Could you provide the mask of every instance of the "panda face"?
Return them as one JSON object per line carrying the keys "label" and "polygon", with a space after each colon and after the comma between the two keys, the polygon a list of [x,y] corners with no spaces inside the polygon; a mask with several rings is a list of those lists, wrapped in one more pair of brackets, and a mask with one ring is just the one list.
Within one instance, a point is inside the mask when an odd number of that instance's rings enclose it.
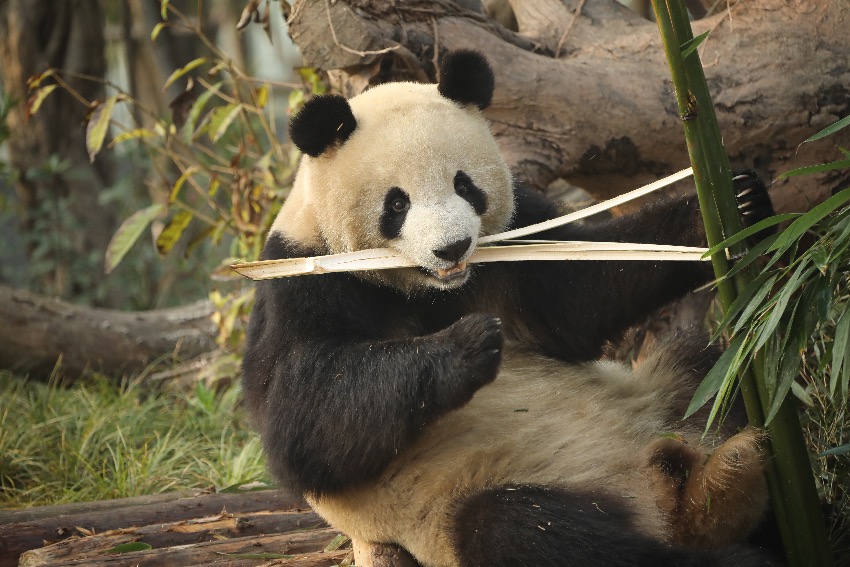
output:
{"label": "panda face", "polygon": [[313,236],[330,254],[370,248],[392,248],[412,262],[417,267],[359,273],[364,277],[409,293],[426,288],[453,289],[463,285],[471,275],[468,260],[482,235],[503,231],[513,212],[512,179],[480,110],[472,105],[462,105],[439,94],[436,85],[395,83],[378,86],[348,101],[356,125],[343,142],[323,150],[317,157],[304,156],[292,193],[272,228],[297,239],[307,223]]}

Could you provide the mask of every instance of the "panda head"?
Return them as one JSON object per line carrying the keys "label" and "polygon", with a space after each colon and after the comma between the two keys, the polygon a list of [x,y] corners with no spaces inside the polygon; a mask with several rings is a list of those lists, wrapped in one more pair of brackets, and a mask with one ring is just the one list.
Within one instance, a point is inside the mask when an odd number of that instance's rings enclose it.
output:
{"label": "panda head", "polygon": [[314,96],[290,122],[291,139],[304,154],[292,192],[271,229],[297,242],[332,253],[383,247],[394,249],[418,267],[368,272],[360,275],[409,293],[428,288],[451,289],[463,285],[469,277],[468,259],[481,236],[503,231],[512,216],[514,206],[511,174],[500,155],[482,110],[490,104],[494,85],[493,72],[482,55],[471,51],[455,51],[444,58],[439,84],[393,83],[377,86],[349,100],[337,95]]}

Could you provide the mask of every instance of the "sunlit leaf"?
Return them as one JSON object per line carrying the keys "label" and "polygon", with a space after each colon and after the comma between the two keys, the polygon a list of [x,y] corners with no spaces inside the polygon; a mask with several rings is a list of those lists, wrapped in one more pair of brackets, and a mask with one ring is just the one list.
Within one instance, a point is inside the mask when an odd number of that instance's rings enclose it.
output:
{"label": "sunlit leaf", "polygon": [[200,57],[191,61],[182,67],[174,71],[167,79],[163,87],[163,92],[178,79],[187,73],[208,62],[208,58],[204,57]]}
{"label": "sunlit leaf", "polygon": [[55,71],[54,69],[48,69],[48,70],[40,74],[30,77],[27,81],[27,89],[31,91],[32,90],[39,87],[42,81],[47,78],[53,75]]}
{"label": "sunlit leaf", "polygon": [[58,85],[52,84],[44,87],[40,88],[29,98],[26,109],[26,116],[27,120],[38,111],[40,107],[49,94],[50,94],[56,89]]}
{"label": "sunlit leaf", "polygon": [[238,115],[241,109],[241,105],[237,104],[230,104],[216,108],[211,115],[210,120],[210,130],[209,137],[213,142],[217,142],[227,131],[232,123]]}
{"label": "sunlit leaf", "polygon": [[150,36],[151,42],[155,42],[163,29],[168,25],[164,22],[159,22],[153,28]]}
{"label": "sunlit leaf", "polygon": [[343,534],[339,534],[322,550],[325,552],[331,552],[339,550],[341,547],[350,541],[349,537]]}
{"label": "sunlit leaf", "polygon": [[164,209],[164,205],[154,204],[135,213],[125,220],[114,234],[107,247],[105,255],[105,272],[109,273],[116,267],[153,219],[157,217]]}
{"label": "sunlit leaf", "polygon": [[197,172],[198,168],[195,166],[190,166],[176,181],[171,191],[170,191],[168,200],[169,204],[173,204],[177,199],[179,195],[180,191],[186,180]]}
{"label": "sunlit leaf", "polygon": [[164,255],[171,251],[191,221],[193,217],[192,213],[186,210],[181,209],[171,218],[156,240],[156,246],[159,253]]}
{"label": "sunlit leaf", "polygon": [[170,2],[170,0],[160,0],[161,6],[161,17],[163,20],[167,20],[168,13],[168,9]]}
{"label": "sunlit leaf", "polygon": [[263,84],[257,89],[256,94],[257,107],[262,108],[266,106],[268,99],[268,84]]}
{"label": "sunlit leaf", "polygon": [[682,60],[686,58],[697,49],[702,42],[707,38],[711,31],[711,29],[687,41],[680,46]]}
{"label": "sunlit leaf", "polygon": [[137,128],[132,130],[122,133],[117,136],[115,136],[109,145],[110,148],[126,141],[134,139],[156,137],[156,133],[150,130],[143,128]]}
{"label": "sunlit leaf", "polygon": [[837,121],[802,142],[805,143],[817,140],[832,134],[849,125],[850,125],[850,115]]}
{"label": "sunlit leaf", "polygon": [[108,129],[112,114],[118,99],[118,96],[110,96],[101,104],[99,104],[92,114],[87,125],[86,132],[86,145],[90,159],[93,162],[96,156],[102,148]]}

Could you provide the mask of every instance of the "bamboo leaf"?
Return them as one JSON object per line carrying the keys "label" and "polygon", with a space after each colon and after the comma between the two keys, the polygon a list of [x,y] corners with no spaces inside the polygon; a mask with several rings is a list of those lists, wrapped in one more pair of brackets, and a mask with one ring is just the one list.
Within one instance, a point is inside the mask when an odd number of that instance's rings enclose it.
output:
{"label": "bamboo leaf", "polygon": [[844,189],[831,197],[822,203],[816,206],[793,222],[781,233],[768,250],[771,251],[786,248],[794,243],[813,226],[833,211],[840,207],[850,199],[850,189]]}
{"label": "bamboo leaf", "polygon": [[811,142],[823,138],[836,132],[849,125],[850,125],[850,115],[835,122],[802,142],[803,143]]}
{"label": "bamboo leaf", "polygon": [[200,57],[191,61],[182,67],[174,71],[167,79],[163,87],[163,92],[178,79],[194,69],[208,62],[208,58],[204,57]]}
{"label": "bamboo leaf", "polygon": [[799,213],[788,213],[784,214],[772,216],[759,222],[752,226],[742,230],[734,235],[712,247],[710,247],[704,256],[709,257],[722,250],[730,247],[759,232],[764,229],[801,216]]}
{"label": "bamboo leaf", "polygon": [[150,37],[152,43],[156,41],[159,35],[164,28],[168,25],[164,22],[158,22],[154,27],[151,32]]}
{"label": "bamboo leaf", "polygon": [[[751,309],[755,309],[771,289],[775,281],[776,277],[770,278],[768,273],[763,273],[757,279],[752,281],[741,291],[739,295],[726,312],[723,319],[718,326],[710,340],[712,342],[718,339],[728,327],[731,321],[743,310],[747,312],[744,308]],[[739,326],[742,321],[746,321],[750,318],[742,316],[739,320]],[[758,292],[762,294],[760,297],[755,294]],[[738,334],[735,331],[731,334]]]}
{"label": "bamboo leaf", "polygon": [[258,108],[263,108],[266,106],[268,99],[268,93],[269,91],[268,84],[262,84],[256,91],[256,99]]}
{"label": "bamboo leaf", "polygon": [[747,345],[745,341],[746,335],[741,334],[734,337],[730,342],[729,346],[720,357],[715,365],[708,373],[696,390],[692,399],[686,411],[684,418],[689,417],[697,411],[717,393],[728,379],[735,374],[739,366]]}
{"label": "bamboo leaf", "polygon": [[156,240],[156,246],[159,253],[164,255],[171,251],[191,221],[194,216],[189,211],[181,209],[171,218],[166,226],[159,235]]}
{"label": "bamboo leaf", "polygon": [[817,173],[850,167],[850,159],[846,159],[828,163],[802,167],[787,171],[780,174],[776,179],[784,179],[790,177]]}
{"label": "bamboo leaf", "polygon": [[696,50],[703,41],[707,38],[711,31],[710,29],[702,34],[691,39],[687,41],[680,46],[681,56],[683,60]]}
{"label": "bamboo leaf", "polygon": [[830,382],[829,386],[830,390],[830,395],[834,397],[838,384],[841,383],[844,394],[846,397],[847,386],[847,379],[850,375],[848,371],[847,348],[850,341],[850,309],[845,308],[838,320],[836,324],[832,353]]}
{"label": "bamboo leaf", "polygon": [[101,104],[99,104],[92,114],[87,125],[86,132],[86,146],[92,163],[101,149],[107,133],[112,114],[118,99],[117,95],[109,97]]}
{"label": "bamboo leaf", "polygon": [[[730,279],[740,272],[747,268],[753,262],[761,257],[772,245],[778,237],[778,234],[774,234],[756,244],[741,258],[735,260],[731,268],[727,273],[725,277]],[[779,255],[775,255],[763,269],[765,271],[779,259]]]}
{"label": "bamboo leaf", "polygon": [[163,205],[154,204],[133,214],[122,223],[108,244],[105,255],[105,272],[110,273],[120,262],[152,220],[164,210]]}
{"label": "bamboo leaf", "polygon": [[760,330],[758,338],[755,343],[754,350],[759,350],[776,329],[785,312],[787,306],[792,296],[805,282],[810,275],[816,272],[816,268],[802,262],[788,281],[784,283],[777,296],[769,317]]}
{"label": "bamboo leaf", "polygon": [[840,455],[850,453],[850,444],[840,446],[836,447],[823,452],[818,455],[820,457],[835,455]]}
{"label": "bamboo leaf", "polygon": [[168,9],[170,2],[170,0],[160,0],[161,6],[161,16],[163,20],[167,20],[168,13]]}

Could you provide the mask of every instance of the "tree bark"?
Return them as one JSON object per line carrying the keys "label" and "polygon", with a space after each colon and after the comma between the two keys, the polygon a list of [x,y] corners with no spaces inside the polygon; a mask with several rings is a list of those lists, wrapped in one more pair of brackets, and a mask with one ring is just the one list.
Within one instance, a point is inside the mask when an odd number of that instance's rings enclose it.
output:
{"label": "tree bark", "polygon": [[86,307],[40,296],[26,291],[0,286],[0,367],[29,370],[36,376],[50,376],[61,357],[61,374],[73,379],[88,370],[99,370],[112,377],[140,371],[156,360],[166,356],[179,360],[187,360],[216,349],[216,328],[212,321],[213,306],[205,301],[184,307],[138,312],[128,312]]}
{"label": "tree bark", "polygon": [[[487,111],[504,157],[519,179],[541,189],[560,177],[603,199],[688,165],[688,155],[656,26],[610,0],[586,0],[579,15],[574,13],[579,2],[511,0],[522,36],[445,0],[419,0],[401,4],[387,0],[299,1],[292,12],[289,30],[304,55],[305,64],[327,70],[345,94],[350,96],[379,81],[435,76],[438,54],[448,49],[473,48],[485,53],[496,71],[497,83],[493,104]],[[734,5],[694,24],[695,33],[713,30],[700,49],[733,168],[756,168],[768,181],[787,169],[842,158],[836,146],[849,144],[847,131],[822,142],[798,146],[802,140],[850,112],[850,65],[845,53],[850,52],[850,37],[844,25],[850,16],[850,4],[837,0],[814,3],[783,0],[752,0]],[[771,191],[778,212],[807,209],[850,181],[847,170],[775,181]],[[395,47],[388,54],[376,51]]]}
{"label": "tree bark", "polygon": [[[104,250],[117,225],[114,212],[97,204],[101,190],[112,183],[111,167],[104,157],[91,164],[86,151],[84,120],[89,109],[60,88],[53,92],[34,116],[27,117],[28,79],[52,68],[61,69],[67,82],[87,101],[103,99],[103,85],[95,81],[73,77],[69,73],[101,78],[105,75],[104,18],[99,0],[0,0],[0,67],[4,87],[19,103],[8,118],[11,135],[8,141],[11,162],[17,174],[16,191],[21,204],[22,232],[54,238],[57,245],[51,259],[57,267],[40,284],[50,294],[68,297],[83,290],[75,289],[71,271],[72,258]],[[49,171],[44,169],[51,160],[62,164]]]}
{"label": "tree bark", "polygon": [[[241,537],[125,553],[106,553],[112,547],[141,540],[136,535],[113,532],[70,540],[41,549],[26,552],[21,557],[19,567],[51,567],[55,566],[104,567],[132,566],[151,567],[169,567],[181,565],[206,565],[213,564],[228,567],[256,567],[262,559],[266,566],[276,558],[272,555],[262,556],[266,554],[284,555],[292,557],[282,558],[280,564],[289,567],[330,567],[337,564],[352,552],[347,549],[328,552],[322,551],[340,533],[330,527],[271,535]],[[176,525],[164,525],[163,529],[177,529]]]}
{"label": "tree bark", "polygon": [[[280,533],[292,530],[325,526],[320,518],[311,511],[304,499],[275,489],[242,493],[203,493],[196,491],[119,499],[97,502],[40,507],[0,513],[0,567],[15,567],[22,553],[82,535],[78,527],[96,535],[115,529],[126,539],[146,542],[155,547],[163,547],[170,540],[169,546],[196,542],[214,537],[241,537]],[[214,516],[214,521],[188,523],[187,521]],[[163,530],[163,524],[171,524],[173,529]],[[34,557],[47,557],[42,553],[33,553]]]}

